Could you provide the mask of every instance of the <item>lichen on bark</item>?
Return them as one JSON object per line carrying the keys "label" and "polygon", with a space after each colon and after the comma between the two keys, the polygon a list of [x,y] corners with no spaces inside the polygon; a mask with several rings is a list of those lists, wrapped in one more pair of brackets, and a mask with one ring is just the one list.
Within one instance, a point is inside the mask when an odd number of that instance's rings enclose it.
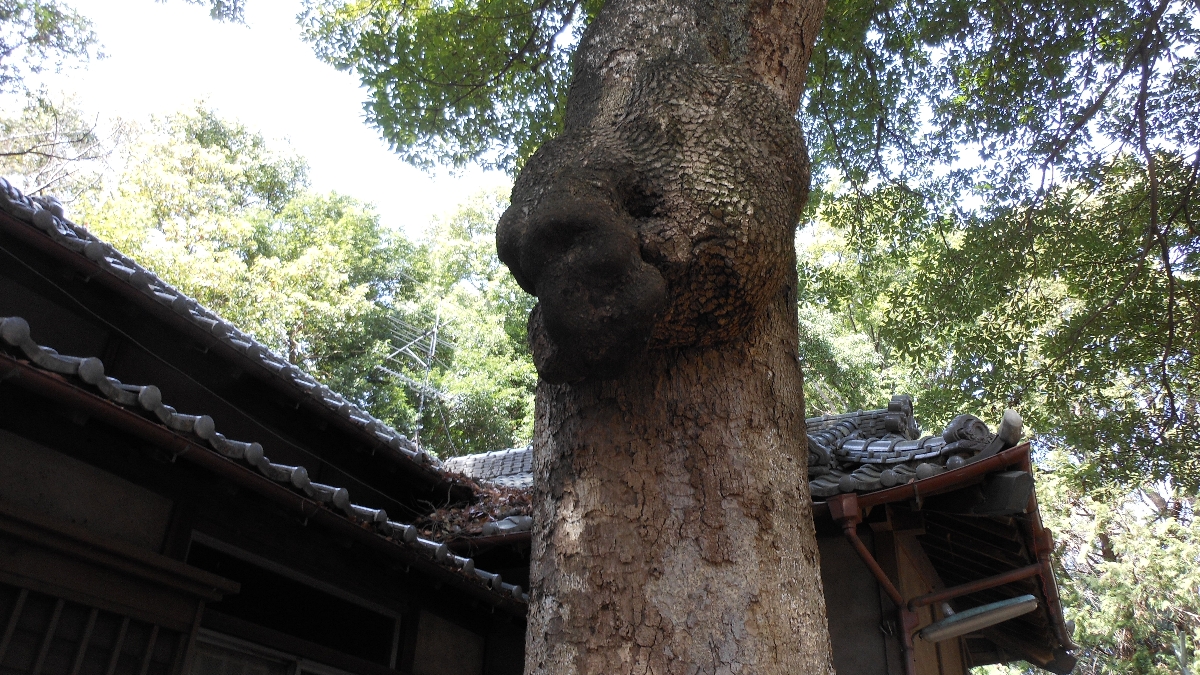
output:
{"label": "lichen on bark", "polygon": [[498,253],[522,286],[540,299],[530,318],[531,341],[540,376],[535,437],[535,525],[526,673],[546,675],[636,673],[829,673],[831,662],[807,485],[801,373],[797,357],[794,231],[809,188],[808,162],[795,115],[806,67],[824,7],[822,2],[708,2],[611,0],[588,29],[577,52],[564,132],[537,152],[515,182],[512,201],[497,230]]}

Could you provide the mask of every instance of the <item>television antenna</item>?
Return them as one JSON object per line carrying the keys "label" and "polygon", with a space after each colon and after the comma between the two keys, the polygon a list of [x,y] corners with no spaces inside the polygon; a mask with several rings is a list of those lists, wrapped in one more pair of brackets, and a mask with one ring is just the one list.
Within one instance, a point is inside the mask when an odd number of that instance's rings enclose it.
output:
{"label": "television antenna", "polygon": [[[442,406],[453,398],[430,384],[432,370],[435,363],[449,367],[438,355],[439,348],[457,349],[457,345],[440,334],[446,324],[440,320],[440,310],[436,315],[432,327],[426,328],[415,326],[395,315],[388,316],[390,337],[389,341],[393,349],[376,369],[401,381],[418,395],[418,412],[413,441],[420,447],[424,415],[427,402],[432,402]],[[448,440],[453,450],[453,443],[444,412],[439,410]],[[423,371],[423,377],[419,380],[406,374],[403,369]]]}

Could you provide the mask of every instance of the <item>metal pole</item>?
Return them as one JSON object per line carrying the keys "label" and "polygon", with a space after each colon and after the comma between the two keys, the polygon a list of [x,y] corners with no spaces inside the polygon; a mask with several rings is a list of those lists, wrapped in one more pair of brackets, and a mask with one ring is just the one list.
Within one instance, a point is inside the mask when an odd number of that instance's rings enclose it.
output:
{"label": "metal pole", "polygon": [[435,353],[438,337],[438,333],[440,322],[440,309],[435,316],[435,322],[430,339],[429,347],[424,364],[425,368],[425,376],[422,388],[419,393],[419,403],[417,421],[414,442],[420,447],[420,439],[423,428],[423,415],[425,406],[426,394],[430,381],[433,358]]}

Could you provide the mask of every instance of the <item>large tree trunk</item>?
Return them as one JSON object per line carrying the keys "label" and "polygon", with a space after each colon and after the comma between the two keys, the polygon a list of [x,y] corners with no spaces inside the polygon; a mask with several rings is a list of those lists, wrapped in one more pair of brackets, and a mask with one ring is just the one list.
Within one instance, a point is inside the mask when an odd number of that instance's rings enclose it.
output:
{"label": "large tree trunk", "polygon": [[732,673],[794,675],[833,672],[807,484],[801,372],[797,356],[794,229],[807,194],[808,164],[795,114],[824,5],[823,1],[690,2],[686,0],[609,0],[579,46],[564,133],[535,154],[516,182],[512,204],[497,229],[500,255],[524,288],[540,298],[529,324],[539,374],[534,454],[536,508],[525,672],[531,675],[622,675],[628,673]]}

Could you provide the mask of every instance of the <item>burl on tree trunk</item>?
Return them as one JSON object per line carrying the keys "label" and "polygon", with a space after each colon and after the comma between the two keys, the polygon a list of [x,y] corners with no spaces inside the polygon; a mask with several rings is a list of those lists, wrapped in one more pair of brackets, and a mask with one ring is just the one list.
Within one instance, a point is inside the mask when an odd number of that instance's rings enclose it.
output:
{"label": "burl on tree trunk", "polygon": [[532,675],[716,674],[827,675],[832,666],[808,489],[801,369],[798,363],[794,231],[809,188],[808,160],[795,116],[824,1],[609,0],[578,47],[563,134],[540,149],[519,176],[498,230],[498,252],[523,288],[540,299],[530,318],[531,342],[540,376],[534,449],[535,515],[525,673]]}

